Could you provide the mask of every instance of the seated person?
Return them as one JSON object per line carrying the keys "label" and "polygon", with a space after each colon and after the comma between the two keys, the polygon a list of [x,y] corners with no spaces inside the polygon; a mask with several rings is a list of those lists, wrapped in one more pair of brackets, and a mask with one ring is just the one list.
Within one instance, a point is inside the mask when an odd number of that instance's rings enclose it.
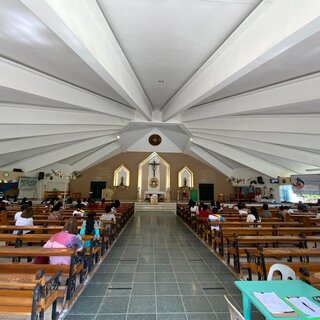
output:
{"label": "seated person", "polygon": [[63,220],[63,218],[61,212],[62,203],[60,202],[57,203],[57,204],[53,206],[53,207],[49,213],[48,216],[48,220]]}
{"label": "seated person", "polygon": [[246,222],[261,222],[261,219],[257,212],[257,211],[256,207],[251,207],[250,210],[249,214],[247,215]]}
{"label": "seated person", "polygon": [[198,216],[202,218],[208,218],[209,214],[210,216],[210,210],[209,212],[208,207],[205,203],[204,205],[203,203],[202,210],[199,211],[199,215]]}
{"label": "seated person", "polygon": [[199,214],[199,210],[198,206],[197,206],[195,201],[191,200],[189,202],[189,209],[191,213],[191,217],[194,217]]}
{"label": "seated person", "polygon": [[[224,218],[220,215],[218,213],[218,208],[216,207],[215,206],[212,210],[212,214],[209,214],[208,219],[210,222],[213,221],[224,221]],[[219,230],[219,225],[215,225],[217,226],[211,226],[211,230]]]}
{"label": "seated person", "polygon": [[247,215],[248,213],[248,212],[244,203],[239,203],[238,206],[238,211],[239,215]]}
{"label": "seated person", "polygon": [[86,214],[84,210],[82,210],[82,205],[80,204],[78,204],[76,210],[73,211],[73,216],[85,216]]}
{"label": "seated person", "polygon": [[113,213],[117,213],[117,209],[118,210],[120,206],[120,202],[119,200],[115,200],[111,205],[111,212]]}
{"label": "seated person", "polygon": [[[95,219],[96,213],[92,211],[88,213],[87,219],[83,222],[82,227],[80,231],[80,235],[93,235],[94,237],[93,239],[94,241],[99,239],[99,230],[98,225],[95,221]],[[85,247],[90,247],[90,241],[85,241],[84,244]]]}
{"label": "seated person", "polygon": [[107,223],[106,225],[105,221],[115,221],[115,216],[113,212],[112,213],[112,209],[111,205],[107,206],[106,205],[105,212],[100,217],[100,219],[99,224],[104,226],[105,227],[109,227],[109,229],[112,225],[113,224]]}
{"label": "seated person", "polygon": [[29,208],[29,205],[25,203],[26,204],[21,205],[20,211],[16,212],[15,217],[14,215],[14,220],[17,221],[19,217],[20,217],[22,213],[25,209]]}
{"label": "seated person", "polygon": [[[15,225],[18,226],[33,226],[33,209],[28,206],[22,213],[21,215],[16,221]],[[27,234],[32,232],[29,230],[23,230],[23,234]],[[18,234],[18,230],[14,230],[13,233],[14,234]]]}
{"label": "seated person", "polygon": [[272,217],[272,213],[269,210],[268,204],[264,203],[262,209],[263,207],[263,210],[261,214],[262,218],[270,218]]}
{"label": "seated person", "polygon": [[[44,246],[44,248],[71,248],[76,247],[79,252],[83,247],[81,238],[78,234],[77,219],[73,217],[68,219],[65,224],[63,230],[55,234],[48,240]],[[48,263],[57,265],[62,264],[60,265],[70,264],[71,258],[67,256],[51,256]]]}

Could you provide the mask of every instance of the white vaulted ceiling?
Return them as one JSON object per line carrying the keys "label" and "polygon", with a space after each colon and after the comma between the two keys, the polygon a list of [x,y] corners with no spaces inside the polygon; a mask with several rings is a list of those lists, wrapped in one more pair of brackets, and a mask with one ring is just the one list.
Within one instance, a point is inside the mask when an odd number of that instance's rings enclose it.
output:
{"label": "white vaulted ceiling", "polygon": [[[0,168],[4,170],[19,168],[26,172],[35,172],[49,166],[67,165],[72,170],[83,170],[121,152],[176,152],[187,153],[209,164],[231,177],[236,169],[247,168],[272,177],[306,173],[320,173],[320,1],[313,0],[56,0],[0,0]],[[162,137],[162,142],[157,148],[148,144],[148,136],[156,133]]]}

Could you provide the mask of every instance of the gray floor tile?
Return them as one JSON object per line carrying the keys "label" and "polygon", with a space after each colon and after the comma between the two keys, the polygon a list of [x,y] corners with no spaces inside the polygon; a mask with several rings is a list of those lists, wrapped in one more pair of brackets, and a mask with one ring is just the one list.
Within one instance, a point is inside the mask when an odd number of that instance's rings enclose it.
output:
{"label": "gray floor tile", "polygon": [[157,312],[160,313],[168,313],[177,312],[184,312],[184,310],[181,298],[180,296],[158,296],[157,299]]}
{"label": "gray floor tile", "polygon": [[90,281],[90,283],[95,282],[103,283],[110,282],[113,276],[113,273],[96,273],[92,278]]}
{"label": "gray floor tile", "polygon": [[212,309],[205,296],[182,296],[183,301],[185,308],[187,312],[212,312]]}
{"label": "gray floor tile", "polygon": [[154,274],[155,275],[154,273],[141,272],[139,273],[135,273],[134,280],[134,282],[154,282],[154,276],[155,278]]}
{"label": "gray floor tile", "polygon": [[118,264],[120,260],[120,257],[114,258],[109,258],[108,255],[102,263],[103,264]]}
{"label": "gray floor tile", "polygon": [[215,315],[217,319],[218,320],[230,320],[230,316],[229,312],[218,312],[220,313],[215,313]]}
{"label": "gray floor tile", "polygon": [[156,286],[156,294],[157,296],[162,295],[180,295],[178,285],[175,283],[157,283]]}
{"label": "gray floor tile", "polygon": [[172,271],[172,273],[166,272],[168,273],[155,273],[155,281],[158,282],[176,282],[175,275]]}
{"label": "gray floor tile", "polygon": [[[228,308],[227,302],[226,301],[224,297],[225,296],[219,295],[215,295],[217,296],[207,296],[208,299],[215,313],[216,312],[225,312]],[[229,295],[228,297],[231,301],[233,304],[233,301]]]}
{"label": "gray floor tile", "polygon": [[131,282],[133,281],[134,273],[115,273],[113,279],[112,277],[112,282]]}
{"label": "gray floor tile", "polygon": [[94,320],[125,320],[126,318],[126,314],[111,314],[113,315],[108,314],[105,314],[101,315],[97,315],[96,319]]}
{"label": "gray floor tile", "polygon": [[186,314],[180,313],[178,314],[157,314],[157,320],[187,320],[187,318]]}
{"label": "gray floor tile", "polygon": [[156,314],[128,314],[127,320],[156,320]]}
{"label": "gray floor tile", "polygon": [[132,296],[130,300],[128,313],[155,313],[156,309],[155,296],[142,296],[144,297],[138,296]]}
{"label": "gray floor tile", "polygon": [[97,273],[102,273],[100,272],[109,273],[114,273],[118,267],[118,264],[101,264],[98,270],[97,269]]}
{"label": "gray floor tile", "polygon": [[136,270],[136,272],[154,272],[155,266],[154,264],[138,264]]}
{"label": "gray floor tile", "polygon": [[232,282],[232,283],[237,280],[240,280],[230,272],[215,272],[215,275],[219,280],[220,281],[224,283],[225,282]]}
{"label": "gray floor tile", "polygon": [[171,264],[171,262],[170,258],[162,257],[155,257],[155,264]]}
{"label": "gray floor tile", "polygon": [[[111,283],[111,284],[109,288],[106,292],[106,295],[109,296],[130,296],[130,295],[132,291],[132,284],[130,283],[126,284],[120,283]],[[117,284],[121,284],[123,286],[118,286]]]}
{"label": "gray floor tile", "polygon": [[176,273],[177,282],[197,282],[197,279],[194,273]]}
{"label": "gray floor tile", "polygon": [[[187,313],[188,319],[189,320],[217,320],[217,319],[214,313]],[[228,313],[228,318],[221,318],[221,320],[230,320],[230,316]]]}
{"label": "gray floor tile", "polygon": [[136,265],[122,265],[120,264],[116,270],[116,273],[131,273],[135,272],[136,268]]}
{"label": "gray floor tile", "polygon": [[153,283],[133,283],[132,295],[155,295],[155,284]]}
{"label": "gray floor tile", "polygon": [[191,266],[190,266],[187,264],[182,265],[178,264],[177,265],[173,264],[173,268],[176,273],[187,272],[192,272]]}
{"label": "gray floor tile", "polygon": [[113,296],[109,297],[108,297],[103,300],[99,311],[99,314],[104,313],[126,313],[129,300],[129,297],[120,297],[122,298],[116,297],[111,297]]}
{"label": "gray floor tile", "polygon": [[103,299],[102,297],[79,297],[78,299],[73,306],[70,311],[69,314],[91,314],[96,313]]}
{"label": "gray floor tile", "polygon": [[196,273],[196,276],[199,282],[217,282],[218,279],[215,276],[212,272],[207,272],[209,273]]}
{"label": "gray floor tile", "polygon": [[155,272],[173,272],[173,269],[171,265],[163,264],[157,264],[159,265],[155,265]]}
{"label": "gray floor tile", "polygon": [[196,273],[205,272],[211,272],[211,269],[206,265],[191,265],[192,270]]}
{"label": "gray floor tile", "polygon": [[93,314],[89,315],[68,315],[63,319],[66,320],[90,320],[94,319],[95,315],[96,314]]}
{"label": "gray floor tile", "polygon": [[109,283],[88,283],[85,288],[81,295],[82,296],[104,296],[108,287]]}
{"label": "gray floor tile", "polygon": [[191,282],[189,283],[178,283],[181,293],[181,295],[204,295],[204,292],[201,285],[198,283]]}

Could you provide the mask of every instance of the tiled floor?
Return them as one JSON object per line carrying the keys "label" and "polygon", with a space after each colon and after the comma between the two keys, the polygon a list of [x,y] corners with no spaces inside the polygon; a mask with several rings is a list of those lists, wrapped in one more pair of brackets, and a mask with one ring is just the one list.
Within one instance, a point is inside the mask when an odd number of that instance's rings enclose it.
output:
{"label": "tiled floor", "polygon": [[[241,310],[241,294],[232,282],[236,279],[228,270],[174,214],[168,213],[149,213],[137,213],[101,265],[67,315],[65,320],[160,320],[216,320],[229,319],[227,308],[223,295],[225,294]],[[254,312],[252,319],[262,319],[258,313]]]}

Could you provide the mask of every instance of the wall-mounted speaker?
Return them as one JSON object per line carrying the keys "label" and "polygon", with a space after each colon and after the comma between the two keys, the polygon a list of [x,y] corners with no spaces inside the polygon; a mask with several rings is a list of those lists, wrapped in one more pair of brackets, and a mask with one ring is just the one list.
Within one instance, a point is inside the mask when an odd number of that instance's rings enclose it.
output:
{"label": "wall-mounted speaker", "polygon": [[42,172],[39,172],[38,176],[38,180],[43,180],[44,178],[44,174],[46,173]]}
{"label": "wall-mounted speaker", "polygon": [[257,180],[258,184],[264,184],[263,178],[260,176],[256,178],[258,179]]}

